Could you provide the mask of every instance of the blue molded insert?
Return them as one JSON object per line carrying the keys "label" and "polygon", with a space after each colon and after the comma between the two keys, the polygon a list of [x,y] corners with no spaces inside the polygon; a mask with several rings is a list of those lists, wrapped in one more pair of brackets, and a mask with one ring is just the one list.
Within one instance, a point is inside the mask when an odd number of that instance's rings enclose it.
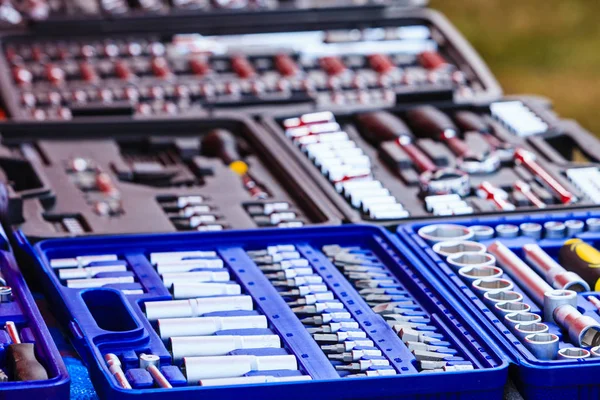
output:
{"label": "blue molded insert", "polygon": [[[571,213],[542,213],[452,220],[437,222],[407,224],[398,227],[398,236],[413,249],[407,255],[416,268],[428,271],[436,275],[436,280],[453,292],[455,297],[474,315],[482,326],[495,337],[507,359],[518,366],[512,372],[521,392],[529,399],[598,399],[600,395],[600,384],[597,378],[600,373],[600,358],[593,358],[570,360],[538,360],[504,324],[455,272],[450,268],[442,257],[432,251],[431,246],[418,236],[417,232],[421,227],[437,223],[445,223],[465,225],[486,225],[494,227],[500,224],[508,224],[519,225],[526,222],[535,222],[542,225],[549,221],[564,221],[572,219],[583,221],[600,216],[599,212],[575,212]],[[551,239],[545,238],[538,240],[529,237],[521,236],[514,238],[496,238],[481,242],[487,246],[495,240],[499,240],[522,258],[523,256],[522,246],[528,243],[536,243],[558,262],[558,252],[566,239]],[[577,304],[580,312],[595,319],[600,322],[600,316],[595,308],[585,299],[588,294],[600,294],[599,292],[578,294]],[[566,334],[556,324],[543,322],[549,326],[549,332],[560,336],[560,348],[573,347]],[[523,295],[524,302],[532,306],[532,313],[541,314],[541,308],[534,303],[514,280],[504,273],[503,277],[515,285],[514,290]],[[600,232],[591,232],[586,231],[574,235],[600,249]]]}
{"label": "blue molded insert", "polygon": [[[18,241],[37,262],[38,273],[51,299],[66,310],[60,321],[71,328],[77,348],[90,367],[92,379],[102,398],[124,399],[139,395],[152,399],[193,399],[200,395],[222,399],[287,397],[292,400],[309,398],[322,399],[372,399],[376,398],[421,399],[425,398],[448,399],[501,399],[507,373],[507,363],[495,355],[497,351],[486,332],[477,330],[475,323],[444,288],[437,288],[428,283],[432,279],[429,273],[416,270],[406,259],[407,248],[382,229],[366,226],[337,227],[250,231],[233,231],[221,233],[186,233],[155,235],[140,235],[48,240],[31,247],[22,234],[17,233]],[[312,375],[313,381],[222,387],[187,386],[170,389],[120,389],[106,367],[103,357],[106,353],[120,353],[125,369],[136,368],[137,356],[144,351],[159,355],[164,366],[172,362],[168,350],[144,315],[144,302],[172,300],[147,258],[151,252],[182,251],[187,250],[217,251],[234,281],[242,285],[242,293],[252,296],[257,311],[267,317],[270,329],[279,334],[288,352],[297,356],[302,372]],[[372,251],[384,264],[426,312],[460,353],[477,367],[472,371],[419,374],[406,361],[411,353],[393,346],[386,350],[402,373],[389,377],[342,379],[298,319],[246,252],[279,244],[293,244],[299,247],[326,280],[335,280],[338,285],[335,290],[356,313],[363,313],[362,326],[381,326],[382,333],[371,333],[379,339],[397,339],[387,324],[382,324],[368,306],[319,249],[326,245],[360,246]],[[114,253],[127,260],[136,259],[135,278],[144,288],[144,293],[126,295],[113,289],[71,289],[64,286],[50,266],[48,259]],[[128,322],[123,330],[111,325],[109,329],[101,329],[97,320],[104,320],[91,313],[82,297],[87,290],[98,294],[85,296],[98,296],[111,291],[110,297],[119,296],[122,314],[133,320],[134,324]]]}

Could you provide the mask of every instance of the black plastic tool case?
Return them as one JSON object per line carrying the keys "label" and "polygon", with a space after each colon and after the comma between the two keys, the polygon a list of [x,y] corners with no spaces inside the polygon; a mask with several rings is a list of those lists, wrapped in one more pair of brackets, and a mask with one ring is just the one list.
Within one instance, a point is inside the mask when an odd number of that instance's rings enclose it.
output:
{"label": "black plastic tool case", "polygon": [[[269,398],[285,396],[291,399],[368,399],[458,399],[502,398],[507,371],[506,362],[499,362],[489,337],[479,335],[479,329],[460,310],[447,292],[429,284],[432,276],[413,269],[403,256],[407,249],[383,229],[371,226],[343,226],[275,230],[224,232],[219,233],[110,236],[80,238],[50,239],[31,245],[20,231],[16,233],[18,243],[27,253],[56,308],[59,320],[69,331],[75,346],[90,368],[92,380],[101,398],[191,399],[201,397],[231,399],[245,396],[249,398]],[[155,318],[146,318],[149,308],[173,299],[154,266],[156,253],[182,252],[202,252],[207,257],[222,260],[222,269],[233,283],[241,285],[243,295],[251,297],[252,311],[202,310],[199,315],[208,317],[264,315],[268,322],[268,330],[281,337],[281,349],[242,349],[221,354],[227,357],[240,354],[267,355],[269,350],[297,357],[297,369],[251,371],[243,376],[264,375],[280,376],[309,375],[313,379],[295,382],[242,385],[202,386],[190,375],[174,381],[171,389],[153,387],[152,383],[123,390],[109,371],[104,358],[108,352],[122,359],[123,368],[131,379],[140,373],[138,357],[143,352],[159,356],[165,369],[179,369],[182,360],[174,359],[158,333]],[[336,306],[321,302],[327,309],[325,313],[346,310],[389,361],[388,371],[393,370],[392,376],[348,376],[334,366],[344,363],[329,360],[301,320],[307,316],[291,308],[285,297],[261,270],[259,260],[251,258],[251,252],[279,245],[288,248],[292,245],[313,271],[311,276],[322,281],[340,304]],[[352,282],[326,256],[326,248],[339,246],[363,253],[387,271],[390,280],[385,287],[399,287],[408,302],[382,304],[402,306],[415,301],[414,315],[426,316],[430,327],[429,333],[456,351],[453,362],[472,365],[474,369],[422,370],[422,366],[397,334],[359,293]],[[142,293],[126,294],[120,290],[123,285],[82,289],[67,287],[56,270],[58,260],[80,260],[99,254],[114,254],[133,276]],[[217,329],[216,335],[252,334],[253,329],[221,330]],[[216,299],[228,300],[227,296]]]}
{"label": "black plastic tool case", "polygon": [[[109,119],[118,116],[161,116],[194,114],[203,109],[224,108],[256,114],[271,110],[292,109],[297,106],[327,108],[337,104],[361,106],[365,104],[382,107],[413,101],[446,101],[475,102],[495,100],[501,95],[500,87],[483,62],[467,42],[445,18],[431,9],[403,8],[396,13],[374,17],[361,14],[361,22],[339,19],[323,22],[314,14],[315,20],[307,23],[284,24],[269,18],[269,24],[227,30],[220,36],[206,36],[205,25],[192,30],[183,28],[175,34],[158,30],[151,34],[139,32],[132,25],[127,33],[103,34],[91,30],[75,38],[69,33],[47,35],[43,38],[25,35],[10,35],[3,38],[4,56],[0,61],[0,87],[4,94],[4,106],[13,121],[92,120],[99,117]],[[436,50],[444,57],[418,61],[421,53]],[[368,57],[382,54],[389,58],[373,67]],[[376,68],[388,69],[390,63],[408,68],[379,74]],[[73,58],[61,59],[63,53],[74,53]],[[286,55],[280,65],[274,57]],[[20,85],[15,79],[31,82]],[[121,60],[114,54],[126,54]]]}
{"label": "black plastic tool case", "polygon": [[[6,124],[3,129],[0,165],[8,191],[5,217],[30,237],[45,237],[117,233],[168,232],[187,229],[182,225],[192,218],[196,221],[187,230],[199,229],[203,230],[276,226],[295,226],[309,224],[337,224],[341,220],[334,207],[298,166],[288,162],[286,154],[274,140],[250,120],[222,113],[220,117],[185,120],[84,124],[51,124],[36,127],[29,124]],[[202,153],[202,138],[213,129],[225,129],[232,133],[254,180],[270,194],[266,199],[252,198],[240,177],[219,158]],[[109,198],[73,170],[73,163],[80,159],[89,163],[95,174],[97,170],[108,175],[119,193],[120,205],[106,213],[97,209],[97,203]]]}
{"label": "black plastic tool case", "polygon": [[[534,154],[537,162],[578,199],[570,204],[562,204],[559,198],[537,180],[530,171],[522,165],[517,167],[511,154],[500,156],[500,169],[491,174],[470,175],[471,192],[464,199],[472,209],[471,215],[499,213],[501,209],[492,202],[477,196],[477,189],[482,182],[487,181],[506,192],[516,205],[514,212],[539,210],[533,204],[522,197],[513,198],[513,184],[519,179],[529,184],[535,194],[546,200],[545,209],[584,208],[592,207],[600,201],[594,180],[598,171],[600,143],[594,136],[572,121],[561,120],[552,110],[548,101],[538,97],[516,97],[503,99],[495,104],[518,101],[529,114],[527,118],[534,118],[544,129],[527,136],[521,136],[512,131],[509,123],[493,116],[490,109],[494,107],[494,103],[483,105],[459,105],[447,102],[432,103],[450,117],[457,111],[472,111],[482,116],[484,121],[492,126],[494,136],[514,148],[522,148]],[[314,163],[315,158],[307,152],[307,147],[285,133],[283,122],[288,119],[311,113],[310,108],[299,109],[294,113],[278,113],[262,117],[263,124],[271,131],[335,203],[349,221],[377,223],[390,226],[400,223],[406,219],[419,219],[431,217],[446,217],[454,214],[444,211],[436,214],[426,207],[420,186],[418,171],[408,155],[393,141],[385,142],[381,145],[369,141],[369,131],[360,126],[356,118],[358,114],[380,110],[366,108],[359,110],[349,110],[341,107],[331,109],[336,120],[354,143],[370,159],[372,179],[379,180],[402,205],[407,212],[403,219],[377,220],[364,211],[360,203],[356,203],[341,189],[343,182],[333,184]],[[455,167],[457,158],[446,144],[436,139],[419,136],[419,132],[412,132],[417,137],[415,143],[438,167]],[[489,150],[490,146],[479,132],[462,132],[463,138],[471,150],[480,151]],[[405,118],[406,111],[424,104],[414,103],[387,110],[401,118]],[[589,174],[589,184],[585,182],[584,174]],[[573,170],[579,174],[574,177],[569,175]],[[516,121],[522,120],[522,116],[515,115]]]}

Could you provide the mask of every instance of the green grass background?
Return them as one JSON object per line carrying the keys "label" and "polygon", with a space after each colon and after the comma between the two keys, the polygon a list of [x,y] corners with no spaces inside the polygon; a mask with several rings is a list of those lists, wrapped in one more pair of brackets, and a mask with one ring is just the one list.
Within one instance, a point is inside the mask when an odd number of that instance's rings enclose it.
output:
{"label": "green grass background", "polygon": [[444,13],[466,37],[481,55],[501,84],[506,94],[538,94],[550,98],[561,116],[578,120],[585,127],[600,136],[600,116],[597,108],[600,101],[600,1],[596,0],[430,0],[430,6]]}

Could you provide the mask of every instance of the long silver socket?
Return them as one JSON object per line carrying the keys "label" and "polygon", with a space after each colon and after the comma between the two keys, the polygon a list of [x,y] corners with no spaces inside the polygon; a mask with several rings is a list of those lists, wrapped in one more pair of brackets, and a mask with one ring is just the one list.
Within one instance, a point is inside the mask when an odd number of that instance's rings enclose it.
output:
{"label": "long silver socket", "polygon": [[559,339],[557,335],[549,333],[543,333],[539,334],[533,334],[526,336],[523,342],[533,355],[540,360],[553,360],[557,355],[559,348]]}
{"label": "long silver socket", "polygon": [[544,304],[544,293],[554,289],[537,274],[511,250],[499,241],[495,241],[488,247],[488,251],[495,256],[499,266],[517,282],[518,282],[525,292],[539,305]]}
{"label": "long silver socket", "polygon": [[542,319],[540,315],[529,312],[527,313],[513,313],[505,315],[504,320],[506,326],[513,327],[519,324],[525,324],[538,323],[542,321]]}
{"label": "long silver socket", "polygon": [[556,289],[572,290],[576,292],[585,292],[590,291],[589,285],[576,273],[568,271],[559,264],[551,257],[537,244],[525,244],[523,248],[526,260],[536,271],[536,272],[544,277],[546,281]]}
{"label": "long silver socket", "polygon": [[539,333],[539,334],[543,333],[547,333],[549,329],[547,325],[542,323],[522,323],[514,326],[513,331],[516,337],[523,341],[525,337],[531,334]]}
{"label": "long silver socket", "polygon": [[496,264],[496,260],[495,257],[487,253],[471,252],[465,252],[449,255],[446,260],[449,265],[456,270],[465,267],[471,267],[476,266],[480,267],[487,266],[492,266]]}
{"label": "long silver socket", "polygon": [[581,314],[577,309],[577,308],[569,304],[564,304],[555,309],[554,316],[556,323],[568,331],[569,338],[573,344],[582,347],[594,347],[600,345],[600,323],[591,317]]}
{"label": "long silver socket", "polygon": [[571,360],[576,359],[589,358],[591,355],[590,351],[581,348],[577,348],[566,348],[560,349],[557,355],[557,359]]}

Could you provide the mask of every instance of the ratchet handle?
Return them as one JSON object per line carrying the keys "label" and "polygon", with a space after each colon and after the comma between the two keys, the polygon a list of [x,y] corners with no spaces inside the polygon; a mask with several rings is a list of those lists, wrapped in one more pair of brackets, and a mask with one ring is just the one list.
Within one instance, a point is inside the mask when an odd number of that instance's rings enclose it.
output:
{"label": "ratchet handle", "polygon": [[380,111],[376,112],[364,113],[357,116],[357,120],[364,130],[364,136],[369,140],[376,143],[395,140],[401,137],[414,137],[406,124],[399,118],[388,112]]}

